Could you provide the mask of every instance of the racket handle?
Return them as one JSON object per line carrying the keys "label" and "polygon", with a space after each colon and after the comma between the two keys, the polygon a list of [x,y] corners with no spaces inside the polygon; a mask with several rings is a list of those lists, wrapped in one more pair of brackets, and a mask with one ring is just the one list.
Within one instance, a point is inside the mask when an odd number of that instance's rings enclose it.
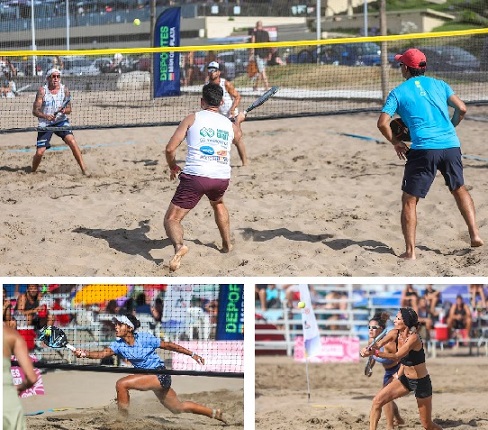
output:
{"label": "racket handle", "polygon": [[76,350],[76,348],[70,344],[67,344],[66,347],[67,348],[72,351],[75,352]]}

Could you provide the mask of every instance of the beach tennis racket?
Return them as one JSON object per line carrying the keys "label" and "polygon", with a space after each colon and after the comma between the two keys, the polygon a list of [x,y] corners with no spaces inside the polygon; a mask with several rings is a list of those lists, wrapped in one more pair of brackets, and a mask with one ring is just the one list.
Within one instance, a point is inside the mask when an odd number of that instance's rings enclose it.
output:
{"label": "beach tennis racket", "polygon": [[388,328],[385,328],[379,335],[375,337],[371,343],[369,344],[367,348],[370,350],[372,349],[374,345],[384,338],[388,332],[389,331]]}
{"label": "beach tennis racket", "polygon": [[60,108],[56,111],[54,115],[57,116],[62,110],[66,108],[71,101],[71,96],[69,96],[65,98]]}
{"label": "beach tennis racket", "polygon": [[[258,107],[265,103],[270,98],[275,94],[278,92],[279,88],[278,86],[273,86],[252,103],[249,107],[244,110],[244,115],[246,115],[253,110]],[[231,122],[235,122],[235,118],[231,118]]]}
{"label": "beach tennis racket", "polygon": [[67,348],[74,352],[76,351],[76,348],[69,343],[66,335],[64,331],[58,327],[52,326],[45,326],[40,330],[39,340],[43,341],[47,346],[52,348],[57,349]]}
{"label": "beach tennis racket", "polygon": [[252,103],[248,108],[243,111],[245,115],[266,102],[270,98],[275,94],[278,92],[279,88],[278,86],[273,86]]}
{"label": "beach tennis racket", "polygon": [[373,372],[372,369],[374,362],[374,361],[373,357],[369,357],[366,365],[364,371],[365,376],[370,377],[371,377]]}
{"label": "beach tennis racket", "polygon": [[407,142],[411,141],[411,137],[408,128],[405,124],[401,118],[394,118],[390,123],[390,127],[394,136],[399,140],[402,141]]}

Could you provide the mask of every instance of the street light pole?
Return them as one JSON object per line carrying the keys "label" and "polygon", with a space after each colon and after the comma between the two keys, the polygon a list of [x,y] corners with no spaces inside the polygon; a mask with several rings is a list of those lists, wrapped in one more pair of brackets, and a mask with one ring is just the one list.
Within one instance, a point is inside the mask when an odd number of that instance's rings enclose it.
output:
{"label": "street light pole", "polygon": [[[31,25],[32,49],[33,51],[37,50],[36,44],[35,25],[35,19],[34,12],[35,14],[34,7],[34,1],[32,0],[31,3]],[[32,57],[32,75],[36,77],[36,57],[34,54]]]}
{"label": "street light pole", "polygon": [[368,0],[364,0],[364,36],[367,37],[368,35]]}
{"label": "street light pole", "polygon": [[66,0],[66,46],[67,50],[70,50],[70,17],[69,4],[69,0]]}

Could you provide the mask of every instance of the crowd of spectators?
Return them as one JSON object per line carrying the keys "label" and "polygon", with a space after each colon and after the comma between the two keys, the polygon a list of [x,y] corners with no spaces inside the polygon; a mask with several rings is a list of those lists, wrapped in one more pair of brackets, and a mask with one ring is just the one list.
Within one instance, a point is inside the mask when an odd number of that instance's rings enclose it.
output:
{"label": "crowd of spectators", "polygon": [[[423,339],[428,340],[436,337],[436,326],[447,326],[448,340],[464,341],[469,338],[479,337],[482,333],[482,329],[488,325],[488,310],[484,285],[472,284],[463,288],[464,294],[458,294],[454,301],[451,294],[443,299],[442,294],[444,289],[430,285],[421,286],[408,284],[402,288],[399,303],[400,307],[411,307],[418,313],[420,325],[420,333]],[[329,330],[340,330],[345,325],[333,322],[348,319],[348,308],[354,308],[354,299],[348,295],[344,288],[322,289],[309,286],[313,305],[317,320],[326,320],[325,328]],[[270,309],[281,309],[284,313],[294,308],[297,316],[296,305],[300,299],[297,285],[257,284],[255,288],[256,312],[256,320],[265,320]],[[398,291],[389,286],[389,292]]]}

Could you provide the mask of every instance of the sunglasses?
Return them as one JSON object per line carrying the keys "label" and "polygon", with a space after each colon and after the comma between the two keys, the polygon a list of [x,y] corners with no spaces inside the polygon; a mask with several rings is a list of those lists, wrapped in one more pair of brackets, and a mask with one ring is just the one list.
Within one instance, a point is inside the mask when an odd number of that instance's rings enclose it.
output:
{"label": "sunglasses", "polygon": [[369,331],[370,330],[374,330],[379,329],[382,327],[380,326],[368,326]]}
{"label": "sunglasses", "polygon": [[209,68],[207,69],[209,73],[210,73],[218,71],[218,69],[214,68]]}
{"label": "sunglasses", "polygon": [[54,78],[58,78],[59,80],[60,76],[61,75],[52,75],[49,77]]}

